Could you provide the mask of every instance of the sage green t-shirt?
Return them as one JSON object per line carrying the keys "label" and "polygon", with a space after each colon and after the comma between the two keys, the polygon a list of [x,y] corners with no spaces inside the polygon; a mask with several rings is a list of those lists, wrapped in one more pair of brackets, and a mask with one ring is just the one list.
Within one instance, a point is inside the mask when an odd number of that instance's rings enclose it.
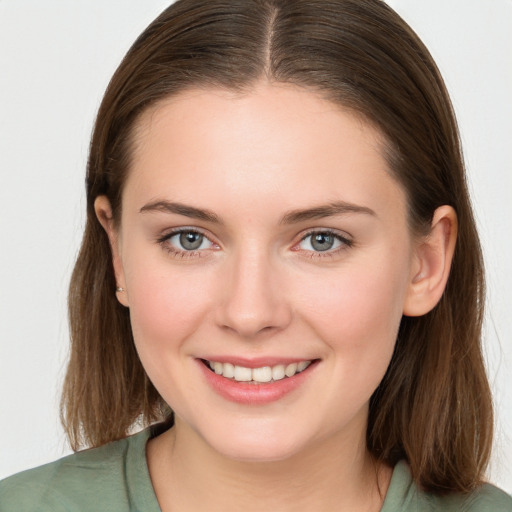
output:
{"label": "sage green t-shirt", "polygon": [[[150,428],[130,437],[95,449],[79,452],[49,464],[14,475],[0,482],[0,512],[101,512],[161,512],[150,479],[146,461],[146,444],[153,432]],[[402,462],[395,467],[389,489],[381,512],[423,512],[444,511],[485,512],[512,512],[512,497],[492,485],[486,484],[470,495],[457,495],[441,498],[419,491],[412,481],[407,465]],[[205,512],[215,511],[211,504],[205,504]]]}

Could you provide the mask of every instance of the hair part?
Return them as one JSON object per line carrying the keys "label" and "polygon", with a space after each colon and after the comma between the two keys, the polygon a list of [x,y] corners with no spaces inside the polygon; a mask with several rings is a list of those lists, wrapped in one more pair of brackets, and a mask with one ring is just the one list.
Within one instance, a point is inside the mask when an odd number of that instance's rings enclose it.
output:
{"label": "hair part", "polygon": [[111,80],[99,110],[91,142],[87,171],[87,222],[79,256],[71,280],[69,299],[71,354],[62,400],[62,420],[73,448],[96,446],[124,437],[135,424],[146,425],[170,417],[170,411],[149,380],[137,356],[130,327],[129,311],[118,303],[114,291],[116,286],[108,237],[95,216],[94,201],[100,195],[106,195],[112,205],[114,221],[120,220],[122,190],[131,164],[137,118],[150,107],[188,88],[221,88],[245,93],[259,80],[297,85],[312,91],[349,110],[376,126],[386,142],[383,152],[392,174],[406,191],[412,231],[427,233],[435,209],[442,205],[451,205],[458,215],[458,241],[447,286],[439,304],[427,316],[402,318],[394,355],[383,380],[371,399],[366,447],[376,459],[392,466],[400,459],[408,460],[414,480],[424,489],[438,493],[469,491],[482,481],[492,445],[492,402],[480,347],[485,288],[481,250],[470,203],[456,121],[445,85],[429,52],[405,22],[381,0],[178,0],[155,20],[134,43]]}

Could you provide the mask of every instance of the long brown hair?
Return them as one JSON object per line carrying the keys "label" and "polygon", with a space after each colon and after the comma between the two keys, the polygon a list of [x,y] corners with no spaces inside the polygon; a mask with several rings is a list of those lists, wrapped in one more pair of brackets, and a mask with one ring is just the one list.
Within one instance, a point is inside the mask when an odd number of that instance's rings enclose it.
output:
{"label": "long brown hair", "polygon": [[191,87],[220,87],[244,92],[260,79],[293,84],[315,92],[364,117],[381,131],[386,140],[385,155],[392,172],[407,193],[411,231],[426,233],[436,207],[451,204],[458,216],[458,240],[447,288],[438,305],[426,316],[402,319],[394,355],[384,379],[371,399],[367,439],[368,448],[375,458],[392,466],[400,459],[408,460],[414,478],[423,488],[435,492],[469,491],[481,481],[489,456],[492,437],[492,403],[480,348],[484,287],[482,255],[469,199],[456,121],[443,80],[427,49],[402,19],[381,0],[178,0],[155,20],[134,43],[111,80],[98,113],[91,144],[87,173],[87,221],[82,245],[70,285],[69,304],[71,355],[62,398],[62,418],[73,448],[96,446],[126,436],[132,426],[169,418],[170,412],[146,375],[134,348],[128,310],[117,302],[110,249],[106,235],[96,218],[93,205],[98,195],[106,195],[111,203],[115,220],[119,219],[122,189],[130,164],[133,127],[143,111],[162,99]]}

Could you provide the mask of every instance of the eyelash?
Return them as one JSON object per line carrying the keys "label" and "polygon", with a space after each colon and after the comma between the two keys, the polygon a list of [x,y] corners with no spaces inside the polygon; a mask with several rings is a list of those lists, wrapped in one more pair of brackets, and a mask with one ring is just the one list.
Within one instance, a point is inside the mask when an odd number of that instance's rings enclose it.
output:
{"label": "eyelash", "polygon": [[[331,258],[336,256],[341,252],[346,250],[354,245],[353,241],[335,231],[328,229],[309,230],[291,250],[306,253],[308,258]],[[157,241],[172,257],[182,259],[206,256],[206,249],[194,250],[178,250],[169,243],[170,239],[178,235],[185,234],[194,234],[199,235],[210,242],[214,246],[219,247],[214,242],[201,231],[195,228],[179,228],[168,233],[163,236],[158,238]],[[302,250],[296,247],[313,235],[322,235],[331,236],[341,244],[333,250],[318,251],[310,250]]]}
{"label": "eyelash", "polygon": [[[346,237],[335,231],[328,229],[316,229],[308,232],[302,237],[299,243],[294,246],[295,247],[306,240],[309,237],[316,235],[324,235],[331,236],[340,243],[340,246],[332,250],[318,251],[305,251],[310,259],[319,258],[332,258],[338,256],[342,252],[354,246],[354,241]],[[301,249],[292,249],[298,251]]]}
{"label": "eyelash", "polygon": [[180,250],[172,246],[169,242],[175,236],[183,234],[196,234],[202,236],[204,239],[209,241],[213,246],[218,246],[214,242],[198,229],[192,228],[181,228],[174,230],[157,239],[157,241],[172,257],[182,259],[197,257],[205,257],[205,249],[197,250]]}

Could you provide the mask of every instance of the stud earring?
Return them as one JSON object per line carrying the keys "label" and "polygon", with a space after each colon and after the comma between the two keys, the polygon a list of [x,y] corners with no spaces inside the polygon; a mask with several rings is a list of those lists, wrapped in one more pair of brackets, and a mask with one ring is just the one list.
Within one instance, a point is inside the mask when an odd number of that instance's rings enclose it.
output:
{"label": "stud earring", "polygon": [[116,290],[116,292],[124,292],[124,288],[120,287],[117,287]]}

